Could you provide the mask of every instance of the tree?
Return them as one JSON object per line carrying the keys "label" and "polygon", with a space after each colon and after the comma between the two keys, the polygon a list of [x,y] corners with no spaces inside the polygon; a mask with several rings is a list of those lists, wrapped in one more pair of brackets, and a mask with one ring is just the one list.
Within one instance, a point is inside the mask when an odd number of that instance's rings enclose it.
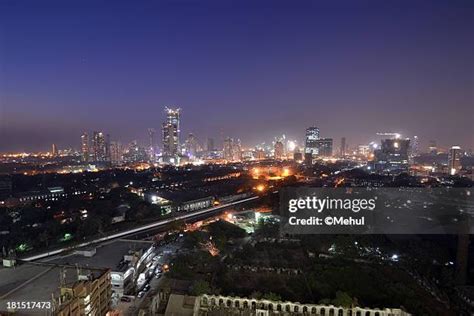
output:
{"label": "tree", "polygon": [[262,299],[270,300],[275,301],[280,301],[282,300],[281,296],[275,293],[271,292],[267,293],[262,296]]}
{"label": "tree", "polygon": [[208,282],[204,280],[197,280],[193,282],[191,290],[191,294],[195,296],[198,296],[204,294],[208,294],[212,293],[211,287],[210,286]]}

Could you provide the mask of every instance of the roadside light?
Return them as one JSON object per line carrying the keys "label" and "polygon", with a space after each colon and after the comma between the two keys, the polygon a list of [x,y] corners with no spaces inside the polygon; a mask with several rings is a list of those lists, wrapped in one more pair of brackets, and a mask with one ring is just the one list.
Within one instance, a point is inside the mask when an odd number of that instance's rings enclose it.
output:
{"label": "roadside light", "polygon": [[256,190],[260,192],[263,192],[265,190],[265,186],[263,184],[259,184],[258,186],[257,184]]}
{"label": "roadside light", "polygon": [[291,171],[287,168],[284,168],[283,171],[282,176],[285,177],[289,176],[290,172]]}

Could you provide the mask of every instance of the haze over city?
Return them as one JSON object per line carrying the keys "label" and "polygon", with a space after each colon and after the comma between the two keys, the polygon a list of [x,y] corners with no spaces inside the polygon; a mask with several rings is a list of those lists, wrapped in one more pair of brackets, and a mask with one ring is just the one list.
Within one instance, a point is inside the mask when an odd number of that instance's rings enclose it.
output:
{"label": "haze over city", "polygon": [[306,126],[318,126],[325,137],[346,137],[350,144],[365,143],[373,138],[376,132],[399,132],[408,137],[418,135],[424,148],[431,139],[446,148],[455,145],[473,149],[474,83],[473,3],[469,1],[403,1],[392,4],[369,1],[342,7],[329,2],[231,1],[160,1],[138,7],[131,2],[100,3],[92,1],[43,5],[33,1],[3,1],[0,6],[0,151],[31,150],[48,150],[53,142],[62,147],[79,147],[79,137],[84,130],[102,130],[125,143],[134,139],[146,142],[148,127],[159,129],[164,117],[163,107],[167,105],[182,107],[182,135],[192,132],[200,138],[213,137],[219,141],[228,136],[242,139],[242,144],[250,146],[283,134],[302,141]]}

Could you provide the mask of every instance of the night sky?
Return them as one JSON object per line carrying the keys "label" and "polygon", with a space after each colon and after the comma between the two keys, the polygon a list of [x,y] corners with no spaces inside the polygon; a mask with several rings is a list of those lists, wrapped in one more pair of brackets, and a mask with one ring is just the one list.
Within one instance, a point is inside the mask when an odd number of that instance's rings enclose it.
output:
{"label": "night sky", "polygon": [[418,135],[423,147],[433,138],[442,146],[460,145],[467,149],[474,148],[474,1],[281,1],[271,0],[207,1],[203,0],[105,1],[43,1],[0,0],[0,151],[21,150],[48,150],[53,142],[60,147],[78,147],[82,130],[102,130],[110,134],[112,139],[126,143],[134,139],[145,142],[148,127],[159,129],[164,117],[164,105],[179,105],[182,109],[182,136],[193,131],[201,141],[213,136],[219,145],[223,136],[239,137],[245,145],[253,145],[282,134],[302,140],[306,126],[320,126],[322,137],[333,137],[337,148],[340,137],[345,136],[350,146],[375,139],[375,132],[397,131],[408,137]]}

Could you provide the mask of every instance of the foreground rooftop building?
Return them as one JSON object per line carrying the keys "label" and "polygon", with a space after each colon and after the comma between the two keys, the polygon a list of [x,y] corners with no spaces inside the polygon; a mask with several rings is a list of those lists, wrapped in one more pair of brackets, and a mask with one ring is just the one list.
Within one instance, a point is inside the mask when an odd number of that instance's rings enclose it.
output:
{"label": "foreground rooftop building", "polygon": [[170,315],[206,316],[217,315],[222,316],[231,315],[266,316],[292,316],[303,315],[326,316],[410,316],[412,315],[400,309],[383,308],[385,309],[354,307],[347,308],[330,305],[310,304],[302,304],[295,302],[285,302],[260,299],[254,299],[213,295],[203,295],[196,297],[171,294],[165,312],[165,316]]}

